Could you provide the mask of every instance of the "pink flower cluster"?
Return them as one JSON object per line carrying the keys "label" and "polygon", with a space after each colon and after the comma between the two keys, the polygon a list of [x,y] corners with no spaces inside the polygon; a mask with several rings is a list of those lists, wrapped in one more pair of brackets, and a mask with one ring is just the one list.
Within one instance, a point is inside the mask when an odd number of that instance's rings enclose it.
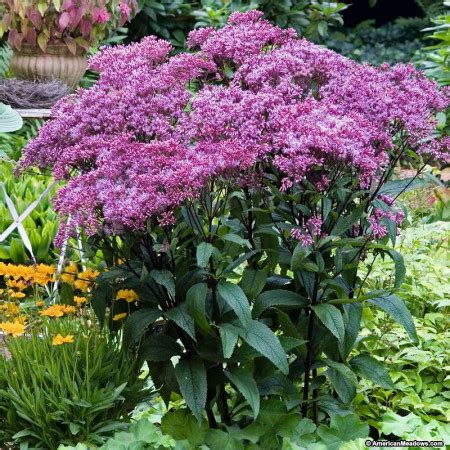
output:
{"label": "pink flower cluster", "polygon": [[[142,229],[151,217],[170,224],[173,211],[186,200],[194,198],[210,178],[244,175],[262,164],[280,172],[284,178],[280,187],[285,190],[309,177],[319,191],[325,191],[337,166],[354,174],[362,187],[370,187],[399,145],[399,140],[418,152],[431,152],[436,158],[449,150],[432,136],[435,127],[434,114],[449,106],[449,96],[412,66],[376,67],[360,64],[297,37],[293,30],[283,30],[262,19],[259,11],[232,14],[227,25],[222,30],[200,29],[191,33],[188,42],[196,51],[170,57],[171,46],[166,42],[149,36],[140,43],[105,49],[91,60],[90,65],[101,72],[99,81],[89,90],[82,90],[60,102],[53,110],[53,117],[26,150],[22,166],[52,167],[55,178],[70,180],[58,194],[57,207],[60,213],[72,217],[72,224],[83,226],[92,232],[101,226],[113,231],[125,228]],[[320,224],[311,222],[312,230],[315,234]]]}
{"label": "pink flower cluster", "polygon": [[305,247],[312,245],[315,239],[319,239],[325,235],[321,231],[323,223],[321,217],[317,216],[313,216],[307,220],[302,228],[295,228],[291,230],[291,236],[295,239],[301,242],[301,244]]}

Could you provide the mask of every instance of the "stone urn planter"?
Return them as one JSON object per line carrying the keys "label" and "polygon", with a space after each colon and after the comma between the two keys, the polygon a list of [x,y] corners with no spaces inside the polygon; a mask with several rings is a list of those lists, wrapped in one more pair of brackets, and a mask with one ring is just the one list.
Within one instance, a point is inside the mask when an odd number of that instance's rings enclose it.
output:
{"label": "stone urn planter", "polygon": [[57,79],[62,81],[72,89],[75,89],[86,71],[87,61],[86,55],[78,52],[74,56],[69,50],[65,44],[48,44],[45,54],[38,48],[27,44],[23,44],[20,50],[14,50],[11,62],[11,67],[15,75],[19,79],[35,80],[47,81]]}

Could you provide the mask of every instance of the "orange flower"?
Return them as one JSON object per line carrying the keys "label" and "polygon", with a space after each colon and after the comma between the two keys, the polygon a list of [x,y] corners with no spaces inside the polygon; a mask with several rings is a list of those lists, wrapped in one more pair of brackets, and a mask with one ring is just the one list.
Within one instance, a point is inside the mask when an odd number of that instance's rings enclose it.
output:
{"label": "orange flower", "polygon": [[25,324],[15,321],[13,322],[1,322],[0,324],[0,328],[4,333],[12,335],[13,337],[17,337],[21,335],[25,332]]}
{"label": "orange flower", "polygon": [[118,300],[122,299],[128,301],[126,302],[131,303],[138,300],[139,298],[138,294],[133,290],[129,289],[122,289],[118,291],[116,295],[116,299]]}
{"label": "orange flower", "polygon": [[76,278],[77,271],[77,267],[76,265],[72,263],[64,269],[64,270],[60,277],[62,281],[68,284],[73,284]]}
{"label": "orange flower", "polygon": [[52,341],[52,345],[55,346],[61,345],[65,343],[72,343],[74,342],[74,338],[73,335],[62,336],[61,334],[57,334],[53,339]]}
{"label": "orange flower", "polygon": [[114,321],[118,321],[124,319],[127,315],[127,313],[121,313],[114,315],[112,320]]}
{"label": "orange flower", "polygon": [[30,284],[38,284],[43,286],[52,281],[55,268],[52,266],[41,264],[33,266],[6,264],[0,262],[0,276],[5,276],[17,281],[27,282]]}
{"label": "orange flower", "polygon": [[11,315],[13,316],[19,314],[20,310],[20,307],[15,303],[14,303],[9,302],[2,305],[1,304],[1,308],[4,312],[5,310],[6,315]]}
{"label": "orange flower", "polygon": [[61,317],[65,315],[66,314],[74,313],[75,311],[75,307],[66,305],[58,304],[56,304],[49,307],[43,311],[40,311],[39,314],[44,316],[51,317]]}
{"label": "orange flower", "polygon": [[20,291],[21,291],[27,288],[27,284],[22,280],[18,280],[10,279],[8,280],[7,281],[7,286],[12,289],[14,288]]}
{"label": "orange flower", "polygon": [[85,297],[78,296],[74,296],[74,301],[78,307],[80,307],[84,304],[87,303],[87,298]]}
{"label": "orange flower", "polygon": [[35,306],[37,307],[41,307],[45,305],[45,302],[42,300],[38,301],[36,301]]}
{"label": "orange flower", "polygon": [[76,288],[83,292],[86,292],[91,286],[93,284],[100,273],[100,272],[94,270],[90,268],[87,268],[86,270],[78,274],[78,276],[77,280],[75,280],[74,284],[75,288]]}
{"label": "orange flower", "polygon": [[17,292],[13,290],[10,289],[8,292],[9,297],[19,299],[23,298],[27,295],[25,293],[21,292]]}

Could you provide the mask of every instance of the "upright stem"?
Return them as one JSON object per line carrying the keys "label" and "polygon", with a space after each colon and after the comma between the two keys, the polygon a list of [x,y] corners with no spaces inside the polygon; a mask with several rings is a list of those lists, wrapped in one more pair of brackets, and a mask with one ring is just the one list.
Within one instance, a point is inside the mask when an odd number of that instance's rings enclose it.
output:
{"label": "upright stem", "polygon": [[[310,380],[310,376],[313,357],[313,334],[315,313],[311,308],[309,312],[309,317],[307,335],[307,352],[305,360],[305,373],[304,377],[303,398],[303,402],[301,408],[301,413],[303,417],[307,417],[308,409],[309,390]],[[316,273],[313,294],[311,298],[311,305],[314,306],[317,301],[318,285],[319,281]]]}
{"label": "upright stem", "polygon": [[314,321],[314,311],[310,309],[309,316],[307,335],[307,352],[305,362],[304,386],[303,389],[303,402],[301,408],[301,413],[303,417],[307,417],[308,407],[309,388],[310,378],[310,374],[312,362],[312,340]]}
{"label": "upright stem", "polygon": [[[313,421],[316,425],[318,422],[318,413],[317,408],[318,390],[316,386],[313,390],[313,405],[312,403],[313,409]],[[313,369],[312,372],[312,376],[313,380],[315,380],[317,376],[317,369]]]}
{"label": "upright stem", "polygon": [[219,392],[220,397],[219,401],[221,406],[220,411],[222,419],[225,425],[230,426],[231,424],[231,417],[228,406],[227,399],[227,395],[225,390],[225,386],[223,383],[220,387],[220,394]]}

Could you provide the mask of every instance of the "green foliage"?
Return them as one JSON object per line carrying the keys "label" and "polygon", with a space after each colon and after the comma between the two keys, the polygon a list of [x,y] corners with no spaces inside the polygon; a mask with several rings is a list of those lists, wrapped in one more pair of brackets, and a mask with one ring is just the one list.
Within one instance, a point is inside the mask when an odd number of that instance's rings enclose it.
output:
{"label": "green foliage", "polygon": [[0,79],[5,77],[6,76],[9,69],[10,62],[12,54],[12,51],[7,43],[3,44],[0,43]]}
{"label": "green foliage", "polygon": [[194,28],[210,26],[219,27],[224,26],[231,12],[239,11],[243,12],[252,9],[258,9],[264,12],[266,18],[280,26],[295,28],[299,34],[305,36],[314,41],[322,41],[328,34],[330,28],[343,25],[341,12],[349,6],[342,2],[332,2],[320,0],[296,0],[290,1],[250,0],[203,0],[192,2],[187,2],[183,0],[140,0],[139,3],[141,11],[131,24],[130,29],[133,37],[137,38],[150,34],[155,34],[171,41],[176,48],[184,47],[187,33]]}
{"label": "green foliage", "polygon": [[[450,286],[448,281],[450,277],[450,270],[448,266],[448,243],[447,238],[450,228],[450,224],[446,222],[435,222],[430,224],[418,224],[414,227],[403,230],[398,240],[396,248],[403,255],[406,271],[404,281],[398,295],[405,301],[409,308],[416,317],[423,317],[426,313],[442,311],[450,305]],[[393,273],[393,263],[389,258],[384,259],[378,258],[375,263],[370,276],[367,282],[369,287],[375,290],[385,288],[391,281],[388,274]]]}
{"label": "green foliage", "polygon": [[392,22],[376,28],[372,20],[363,22],[351,29],[346,29],[342,31],[335,31],[325,42],[328,47],[346,56],[359,61],[377,65],[387,62],[393,64],[400,62],[409,62],[415,59],[416,52],[424,47],[423,36],[422,29],[429,25],[428,19],[416,18],[400,18]]}
{"label": "green foliage", "polygon": [[36,136],[43,122],[38,119],[31,119],[29,120],[25,120],[22,128],[14,133],[0,133],[0,162],[4,159],[10,159],[16,161],[21,157],[22,150],[30,139]]}
{"label": "green foliage", "polygon": [[[51,203],[52,192],[47,197],[43,198],[27,218],[23,221],[23,225],[29,237],[32,248],[37,261],[47,263],[51,263],[55,260],[52,251],[54,238],[59,224]],[[4,183],[6,190],[20,216],[28,206],[37,199],[39,195],[52,183],[53,179],[40,175],[33,176],[26,174],[17,179],[13,173],[13,164],[0,160],[0,179]],[[0,243],[0,260],[9,260],[15,263],[23,263],[30,260],[30,255],[16,229],[4,242]],[[4,199],[4,195],[0,191],[0,233],[4,232],[13,222],[13,218]]]}
{"label": "green foliage", "polygon": [[[275,170],[267,178],[267,190],[234,190],[233,183],[218,179],[192,203],[187,204],[177,211],[177,224],[169,233],[155,224],[146,232],[124,232],[119,236],[92,235],[87,244],[88,253],[111,255],[108,270],[100,275],[90,303],[100,318],[115,334],[121,327],[121,322],[113,319],[118,314],[126,314],[123,323],[124,346],[148,364],[149,373],[166,404],[180,397],[200,427],[227,429],[253,430],[261,420],[267,429],[264,405],[282,400],[279,421],[310,418],[317,423],[337,414],[349,414],[361,379],[367,379],[387,389],[393,386],[380,358],[360,346],[358,335],[363,311],[380,310],[404,327],[413,342],[417,339],[414,321],[399,293],[407,272],[400,253],[389,245],[397,240],[394,223],[387,236],[376,242],[368,231],[367,216],[383,202],[370,192],[359,188],[355,177],[339,175],[325,196],[321,196],[308,181],[286,193],[276,187],[282,175]],[[310,244],[303,244],[292,238],[291,229],[311,218],[314,210],[322,218],[321,231]],[[277,419],[271,416],[274,429],[265,431],[255,440],[265,448],[280,448],[284,435],[279,435]],[[366,277],[374,267],[370,260],[389,259],[391,266],[383,272],[383,285],[378,285]],[[410,179],[379,185],[375,192],[398,194],[410,187]],[[118,289],[135,289],[140,301],[130,303],[115,300]],[[181,420],[178,413],[163,419],[163,432],[167,434],[171,420]],[[217,432],[213,439],[230,439]],[[332,436],[326,445],[334,446]]]}
{"label": "green foliage", "polygon": [[[114,437],[109,439],[99,450],[162,450],[166,448],[172,448],[180,450],[188,450],[200,448],[204,450],[229,450],[258,449],[271,450],[279,448],[285,450],[314,449],[318,450],[335,449],[358,448],[359,442],[368,436],[368,426],[358,420],[357,416],[352,414],[332,416],[330,425],[322,425],[318,427],[309,419],[302,419],[293,412],[289,412],[281,402],[267,401],[262,404],[261,416],[246,429],[231,428],[225,431],[218,429],[208,429],[205,422],[200,424],[184,410],[179,410],[169,413],[163,417],[160,429],[146,419],[141,419],[130,426],[128,430],[116,433]],[[89,450],[86,445],[80,444],[75,447],[61,445],[57,450]],[[357,447],[346,447],[353,445]]]}
{"label": "green foliage", "polygon": [[[446,324],[446,313],[427,313],[423,319],[415,319],[418,337],[418,344],[412,347],[408,337],[404,331],[395,325],[382,313],[374,314],[365,309],[363,318],[365,326],[358,349],[368,352],[373,357],[385,362],[395,388],[375,387],[367,382],[362,383],[354,403],[359,416],[385,435],[391,433],[383,423],[387,414],[394,413],[403,417],[412,413],[420,418],[423,425],[442,428],[443,424],[448,423],[449,417],[450,403],[447,395],[450,384],[446,378],[448,370],[447,351],[447,343],[450,336]],[[399,437],[406,438],[408,432],[402,432],[400,426],[396,429],[402,434],[392,433]],[[400,420],[389,419],[400,424]]]}
{"label": "green foliage", "polygon": [[450,85],[450,1],[444,1],[443,5],[445,9],[441,14],[432,19],[434,26],[423,30],[428,33],[427,38],[433,44],[425,50],[423,57],[423,65],[424,69],[429,76],[437,80],[438,83],[445,86]]}
{"label": "green foliage", "polygon": [[[127,420],[128,412],[148,393],[143,389],[144,379],[138,378],[133,358],[121,352],[116,341],[95,327],[87,328],[86,323],[71,320],[55,319],[48,322],[45,327],[32,329],[26,337],[6,338],[6,345],[11,357],[0,356],[0,444],[6,446],[10,443],[54,449],[61,443],[81,442],[101,444],[106,437],[122,427],[118,420]],[[57,333],[73,336],[74,342],[56,346],[51,343]]]}

